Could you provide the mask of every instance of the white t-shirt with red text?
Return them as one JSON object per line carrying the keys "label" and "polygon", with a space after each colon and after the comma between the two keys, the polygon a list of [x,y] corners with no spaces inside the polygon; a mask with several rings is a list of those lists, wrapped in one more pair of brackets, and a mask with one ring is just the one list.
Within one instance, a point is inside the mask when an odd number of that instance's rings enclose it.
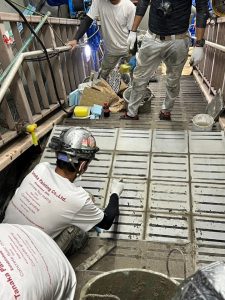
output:
{"label": "white t-shirt with red text", "polygon": [[44,162],[37,165],[24,179],[11,200],[6,210],[5,217],[3,221],[4,223],[28,225],[38,227],[48,234],[53,238],[57,236],[67,227],[71,225],[75,225],[85,231],[88,231],[101,221],[105,214],[95,205],[90,197],[89,193],[85,191],[82,187],[78,187],[65,178],[56,173],[54,168],[48,162]]}
{"label": "white t-shirt with red text", "polygon": [[73,269],[66,257],[53,240],[46,234],[40,230],[30,226],[6,224],[0,224],[0,300],[73,300],[76,286],[76,277]]}

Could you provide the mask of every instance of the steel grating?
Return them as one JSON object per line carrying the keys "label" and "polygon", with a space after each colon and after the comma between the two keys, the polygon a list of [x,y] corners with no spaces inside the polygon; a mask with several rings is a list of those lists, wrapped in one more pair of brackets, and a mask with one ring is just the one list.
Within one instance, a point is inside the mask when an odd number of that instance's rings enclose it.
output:
{"label": "steel grating", "polygon": [[120,153],[116,153],[114,158],[114,162],[112,168],[112,177],[129,178],[148,178],[149,165],[150,155],[147,153],[142,153],[136,152],[134,153],[130,152],[125,153],[127,154]]}
{"label": "steel grating", "polygon": [[[225,150],[223,133],[219,132],[203,133],[199,139],[199,133],[185,130],[185,122],[180,121],[166,122],[158,122],[156,112],[159,103],[152,108],[152,119],[148,121],[152,123],[152,130],[140,128],[136,128],[135,123],[127,121],[123,123],[126,128],[89,128],[97,138],[97,142],[101,149],[97,156],[100,161],[93,161],[89,168],[78,183],[95,196],[97,206],[104,207],[108,202],[112,179],[124,178],[125,188],[120,199],[120,215],[117,226],[113,226],[110,231],[101,232],[100,239],[111,238],[128,241],[139,241],[144,240],[149,243],[159,242],[168,245],[172,243],[184,247],[190,243],[197,248],[196,264],[199,265],[216,260],[224,259],[225,255],[223,247],[225,239],[225,190],[224,186],[225,180]],[[55,164],[55,156],[47,146],[41,160]],[[179,103],[175,112],[177,118],[183,115],[186,119],[191,110],[178,112],[179,108]],[[51,135],[59,135],[61,130],[69,127],[61,126],[56,126]],[[183,99],[179,100],[186,103],[187,108],[193,104]],[[91,231],[91,237],[96,237],[98,233]],[[218,152],[213,153],[215,147]],[[165,130],[154,129],[159,127]],[[144,125],[147,120],[142,120]]]}
{"label": "steel grating", "polygon": [[217,245],[224,246],[225,242],[225,219],[221,218],[215,218],[211,217],[195,217],[194,219],[197,244],[199,245],[202,244],[209,244],[213,245],[213,244]]}
{"label": "steel grating", "polygon": [[225,250],[224,245],[219,245],[202,244],[198,246],[197,251],[197,255],[196,262],[197,266],[203,266],[207,264],[209,264],[216,261],[225,261]]}
{"label": "steel grating", "polygon": [[168,131],[156,129],[153,133],[152,151],[155,152],[162,153],[160,152],[169,153],[188,153],[188,136],[187,131]]}
{"label": "steel grating", "polygon": [[169,213],[177,213],[182,212],[180,213],[185,213],[190,211],[190,204],[189,185],[188,183],[172,182],[164,182],[152,181],[150,185],[149,200],[149,207],[150,211],[157,211]]}
{"label": "steel grating", "polygon": [[[91,128],[91,132],[92,132],[93,136],[95,137],[97,146],[99,147],[101,151],[106,150],[114,150],[115,148],[117,136],[117,133],[118,129],[107,129],[105,128],[101,129],[95,128]],[[90,128],[86,128],[89,129],[90,129]]]}
{"label": "steel grating", "polygon": [[[102,238],[107,238],[131,240],[142,240],[143,238],[144,212],[126,211],[121,211],[118,220],[114,221],[114,222],[111,228],[107,231],[103,230],[100,234],[101,239]],[[97,236],[97,233],[92,231],[90,235],[91,237]]]}
{"label": "steel grating", "polygon": [[[119,203],[119,207],[120,211],[124,210],[133,212],[138,211],[143,211],[146,209],[147,193],[147,182],[146,180],[124,179],[123,181],[124,185],[124,189],[121,195]],[[111,183],[112,185],[114,179],[111,179],[110,184],[109,191],[111,190]],[[109,192],[106,201],[108,202],[110,196]]]}
{"label": "steel grating", "polygon": [[167,214],[162,214],[157,213],[153,214],[149,214],[149,221],[148,219],[147,227],[146,240],[156,242],[156,241],[160,242],[171,243],[188,243],[190,239],[189,238],[189,221],[187,217],[183,216]]}
{"label": "steel grating", "polygon": [[194,208],[193,209],[195,213],[199,214],[212,215],[216,216],[217,215],[224,216],[225,214],[225,187],[224,185],[212,184],[206,183],[208,184],[200,183],[192,183],[192,196],[193,204]]}
{"label": "steel grating", "polygon": [[151,179],[154,180],[165,180],[188,181],[189,179],[188,157],[187,155],[172,154],[157,154],[153,153],[152,155],[151,162]]}
{"label": "steel grating", "polygon": [[220,183],[225,183],[225,155],[191,155],[190,158],[190,166],[191,172],[192,182],[199,182]]}
{"label": "steel grating", "polygon": [[73,183],[77,186],[81,186],[82,187],[93,196],[94,196],[94,201],[97,206],[101,208],[104,207],[104,204],[106,196],[105,197],[108,184],[108,178],[92,177],[83,177],[83,175],[80,179],[80,177]]}
{"label": "steel grating", "polygon": [[113,154],[110,152],[100,152],[102,151],[98,152],[96,156],[99,159],[97,160],[92,160],[89,166],[87,171],[82,175],[83,177],[90,176],[96,177],[98,178],[110,176],[109,175],[112,162]]}
{"label": "steel grating", "polygon": [[151,131],[149,130],[138,130],[124,129],[120,129],[119,134],[116,150],[123,151],[136,151],[138,146],[138,152],[149,152],[151,148]]}
{"label": "steel grating", "polygon": [[190,153],[205,154],[214,154],[212,155],[219,154],[225,154],[225,140],[224,133],[223,131],[217,132],[192,132],[190,131],[189,135]]}

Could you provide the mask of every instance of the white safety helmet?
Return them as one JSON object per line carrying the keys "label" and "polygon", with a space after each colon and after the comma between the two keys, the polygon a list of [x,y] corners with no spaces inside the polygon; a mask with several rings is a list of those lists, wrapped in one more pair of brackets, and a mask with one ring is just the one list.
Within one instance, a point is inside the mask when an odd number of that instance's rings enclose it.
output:
{"label": "white safety helmet", "polygon": [[58,159],[67,162],[78,163],[79,160],[90,160],[95,159],[95,155],[100,149],[96,146],[96,142],[91,132],[86,129],[79,127],[72,127],[68,129],[63,130],[59,137],[53,136],[49,145],[50,148],[56,151]]}

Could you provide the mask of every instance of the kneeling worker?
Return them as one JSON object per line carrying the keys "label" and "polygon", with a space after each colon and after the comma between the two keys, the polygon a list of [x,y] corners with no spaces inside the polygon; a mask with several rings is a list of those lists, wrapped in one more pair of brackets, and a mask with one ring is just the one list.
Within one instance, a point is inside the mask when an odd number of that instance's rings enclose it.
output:
{"label": "kneeling worker", "polygon": [[0,300],[48,300],[52,299],[57,300],[73,300],[76,286],[76,277],[73,269],[69,262],[63,253],[53,240],[46,234],[37,228],[24,225],[0,224]]}
{"label": "kneeling worker", "polygon": [[53,137],[49,146],[56,152],[57,161],[56,168],[52,167],[48,162],[39,163],[24,179],[20,186],[16,191],[7,208],[3,222],[6,223],[28,225],[34,226],[39,228],[55,239],[59,237],[62,232],[72,225],[72,230],[62,238],[68,245],[60,246],[63,251],[69,255],[83,246],[86,241],[86,233],[96,225],[100,228],[108,230],[119,212],[119,197],[122,192],[124,187],[123,183],[115,181],[112,185],[109,203],[104,212],[94,204],[89,193],[82,188],[74,185],[74,180],[86,171],[91,161],[95,159],[95,155],[98,150],[95,139],[89,131],[85,129],[77,127],[73,127],[62,132],[60,137]]}

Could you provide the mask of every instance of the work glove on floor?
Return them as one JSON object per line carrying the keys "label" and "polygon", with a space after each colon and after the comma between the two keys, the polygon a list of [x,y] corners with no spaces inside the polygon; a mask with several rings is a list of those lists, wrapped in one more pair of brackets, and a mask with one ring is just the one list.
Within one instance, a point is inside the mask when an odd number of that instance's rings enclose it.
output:
{"label": "work glove on floor", "polygon": [[111,189],[111,194],[116,193],[118,196],[119,198],[120,196],[121,195],[124,188],[124,183],[120,182],[122,181],[115,180],[112,182]]}
{"label": "work glove on floor", "polygon": [[131,50],[133,49],[137,38],[137,32],[131,31],[130,31],[127,41],[128,49]]}
{"label": "work glove on floor", "polygon": [[195,66],[199,64],[200,63],[204,56],[204,54],[203,47],[194,47],[192,55],[190,60],[190,64],[191,66]]}

